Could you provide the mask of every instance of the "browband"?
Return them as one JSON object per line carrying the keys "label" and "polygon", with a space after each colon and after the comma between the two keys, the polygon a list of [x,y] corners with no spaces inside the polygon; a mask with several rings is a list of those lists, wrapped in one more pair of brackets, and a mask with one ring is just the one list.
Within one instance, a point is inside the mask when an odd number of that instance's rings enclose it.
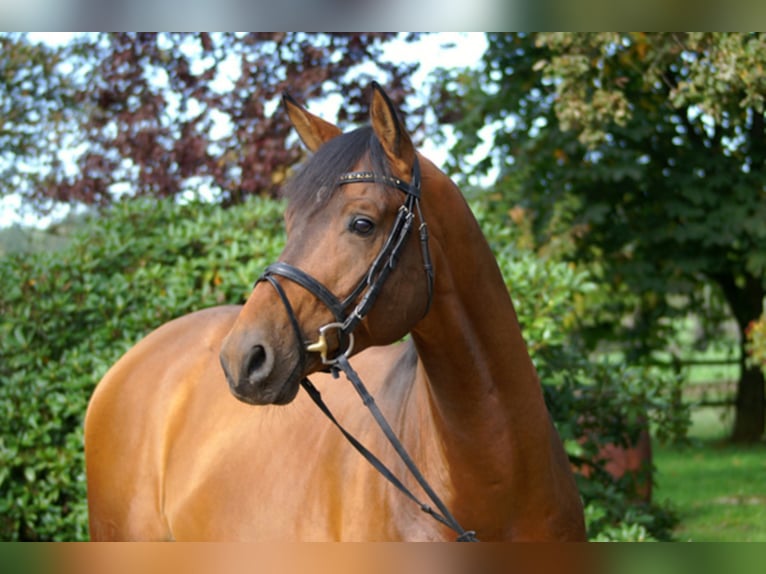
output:
{"label": "browband", "polygon": [[401,191],[418,199],[420,199],[421,188],[420,183],[420,176],[419,163],[417,160],[413,163],[411,184],[397,177],[381,175],[371,171],[361,171],[345,173],[338,178],[338,184],[341,185],[355,183],[373,182],[395,187]]}

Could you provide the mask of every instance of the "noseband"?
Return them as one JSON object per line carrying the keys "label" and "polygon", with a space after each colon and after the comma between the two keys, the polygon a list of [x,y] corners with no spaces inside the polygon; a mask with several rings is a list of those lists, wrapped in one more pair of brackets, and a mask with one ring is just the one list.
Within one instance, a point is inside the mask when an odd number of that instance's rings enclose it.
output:
{"label": "noseband", "polygon": [[[351,383],[397,453],[438,510],[421,501],[393,474],[389,468],[341,425],[324,402],[315,386],[305,376],[300,383],[315,403],[359,453],[391,483],[425,512],[458,534],[457,541],[478,541],[474,531],[464,530],[431,487],[403,446],[348,360],[353,350],[353,331],[370,311],[391,272],[395,267],[411,231],[416,213],[420,222],[419,230],[422,258],[427,281],[428,299],[424,315],[428,313],[432,302],[434,277],[428,242],[428,229],[420,207],[421,183],[419,163],[415,157],[410,184],[397,178],[364,171],[346,173],[338,178],[338,186],[353,183],[374,182],[397,188],[405,194],[405,199],[399,210],[385,243],[365,274],[347,297],[342,301],[318,280],[302,270],[285,262],[277,262],[268,266],[256,282],[267,281],[274,287],[284,306],[295,334],[300,354],[300,359],[291,377],[304,370],[308,352],[317,352],[336,378],[342,370]],[[336,321],[320,326],[317,342],[306,343],[289,299],[277,278],[279,276],[298,284],[311,293],[331,311]],[[331,358],[328,354],[327,333],[333,329],[338,332],[338,347]]]}
{"label": "noseband", "polygon": [[[341,175],[337,182],[338,186],[354,183],[374,182],[397,188],[405,194],[405,199],[398,212],[390,232],[382,248],[354,289],[342,301],[319,281],[301,269],[281,261],[268,266],[256,283],[266,281],[272,284],[286,308],[297,337],[301,355],[300,368],[305,366],[306,352],[318,352],[324,365],[333,366],[340,355],[350,356],[353,349],[353,331],[371,310],[385,282],[397,263],[404,245],[410,234],[416,213],[420,221],[419,230],[421,249],[428,290],[428,302],[424,315],[430,308],[433,292],[433,270],[428,243],[428,229],[420,207],[421,184],[419,164],[417,158],[413,164],[411,182],[407,183],[398,178],[382,175],[367,171],[352,172]],[[306,344],[299,325],[284,291],[276,278],[278,275],[300,285],[325,305],[334,316],[335,321],[320,327],[317,342]],[[327,333],[337,329],[339,346],[332,357],[328,353]]]}

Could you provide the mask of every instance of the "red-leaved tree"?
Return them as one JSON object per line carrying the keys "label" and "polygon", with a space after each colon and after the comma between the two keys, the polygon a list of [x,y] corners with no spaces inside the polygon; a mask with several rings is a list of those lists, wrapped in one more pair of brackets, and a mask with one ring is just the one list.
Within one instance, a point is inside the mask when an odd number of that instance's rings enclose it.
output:
{"label": "red-leaved tree", "polygon": [[[368,98],[366,90],[371,78],[384,83],[395,102],[404,105],[412,89],[409,79],[416,66],[385,62],[381,48],[397,36],[390,33],[320,34],[298,33],[198,34],[176,33],[114,33],[82,36],[59,48],[32,43],[26,35],[0,38],[9,52],[0,57],[0,70],[6,74],[5,96],[12,98],[12,109],[31,108],[31,113],[18,113],[12,126],[6,121],[8,132],[29,134],[24,151],[0,147],[3,173],[8,176],[0,194],[19,193],[27,202],[41,207],[58,202],[93,204],[107,204],[124,195],[165,197],[203,190],[223,204],[235,204],[250,194],[273,193],[291,165],[301,158],[301,148],[291,136],[286,116],[275,108],[284,89],[307,104],[342,93],[344,105],[338,112],[339,122],[357,122],[365,112]],[[28,86],[50,86],[32,93],[12,81],[21,77]],[[38,69],[24,68],[33,53],[39,62]],[[11,55],[20,51],[26,53],[9,66]],[[410,117],[423,117],[419,110],[408,109]]]}

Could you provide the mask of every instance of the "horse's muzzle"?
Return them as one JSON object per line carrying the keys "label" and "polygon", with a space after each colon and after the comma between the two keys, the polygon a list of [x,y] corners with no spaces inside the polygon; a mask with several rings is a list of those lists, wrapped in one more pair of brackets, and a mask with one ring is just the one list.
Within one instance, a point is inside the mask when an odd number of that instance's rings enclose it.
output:
{"label": "horse's muzzle", "polygon": [[220,354],[220,361],[231,392],[238,399],[246,403],[255,405],[274,404],[287,404],[295,398],[299,388],[298,381],[291,376],[285,376],[277,363],[275,349],[265,341],[251,342],[247,338],[233,331],[224,340]]}

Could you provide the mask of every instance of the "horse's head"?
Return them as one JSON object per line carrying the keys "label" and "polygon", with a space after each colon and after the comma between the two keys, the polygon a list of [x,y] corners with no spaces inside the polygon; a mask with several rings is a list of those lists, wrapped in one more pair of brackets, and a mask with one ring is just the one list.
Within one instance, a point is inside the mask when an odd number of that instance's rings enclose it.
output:
{"label": "horse's head", "polygon": [[419,163],[409,135],[386,94],[374,83],[370,113],[371,125],[344,134],[335,126],[311,114],[286,95],[284,102],[291,120],[305,146],[314,154],[285,187],[288,204],[286,219],[288,240],[279,262],[266,269],[225,340],[221,352],[221,362],[233,395],[250,404],[286,404],[295,398],[302,378],[330,363],[340,354],[356,352],[368,346],[392,343],[406,334],[427,311],[431,294],[431,274],[427,242],[419,206],[420,184]]}

